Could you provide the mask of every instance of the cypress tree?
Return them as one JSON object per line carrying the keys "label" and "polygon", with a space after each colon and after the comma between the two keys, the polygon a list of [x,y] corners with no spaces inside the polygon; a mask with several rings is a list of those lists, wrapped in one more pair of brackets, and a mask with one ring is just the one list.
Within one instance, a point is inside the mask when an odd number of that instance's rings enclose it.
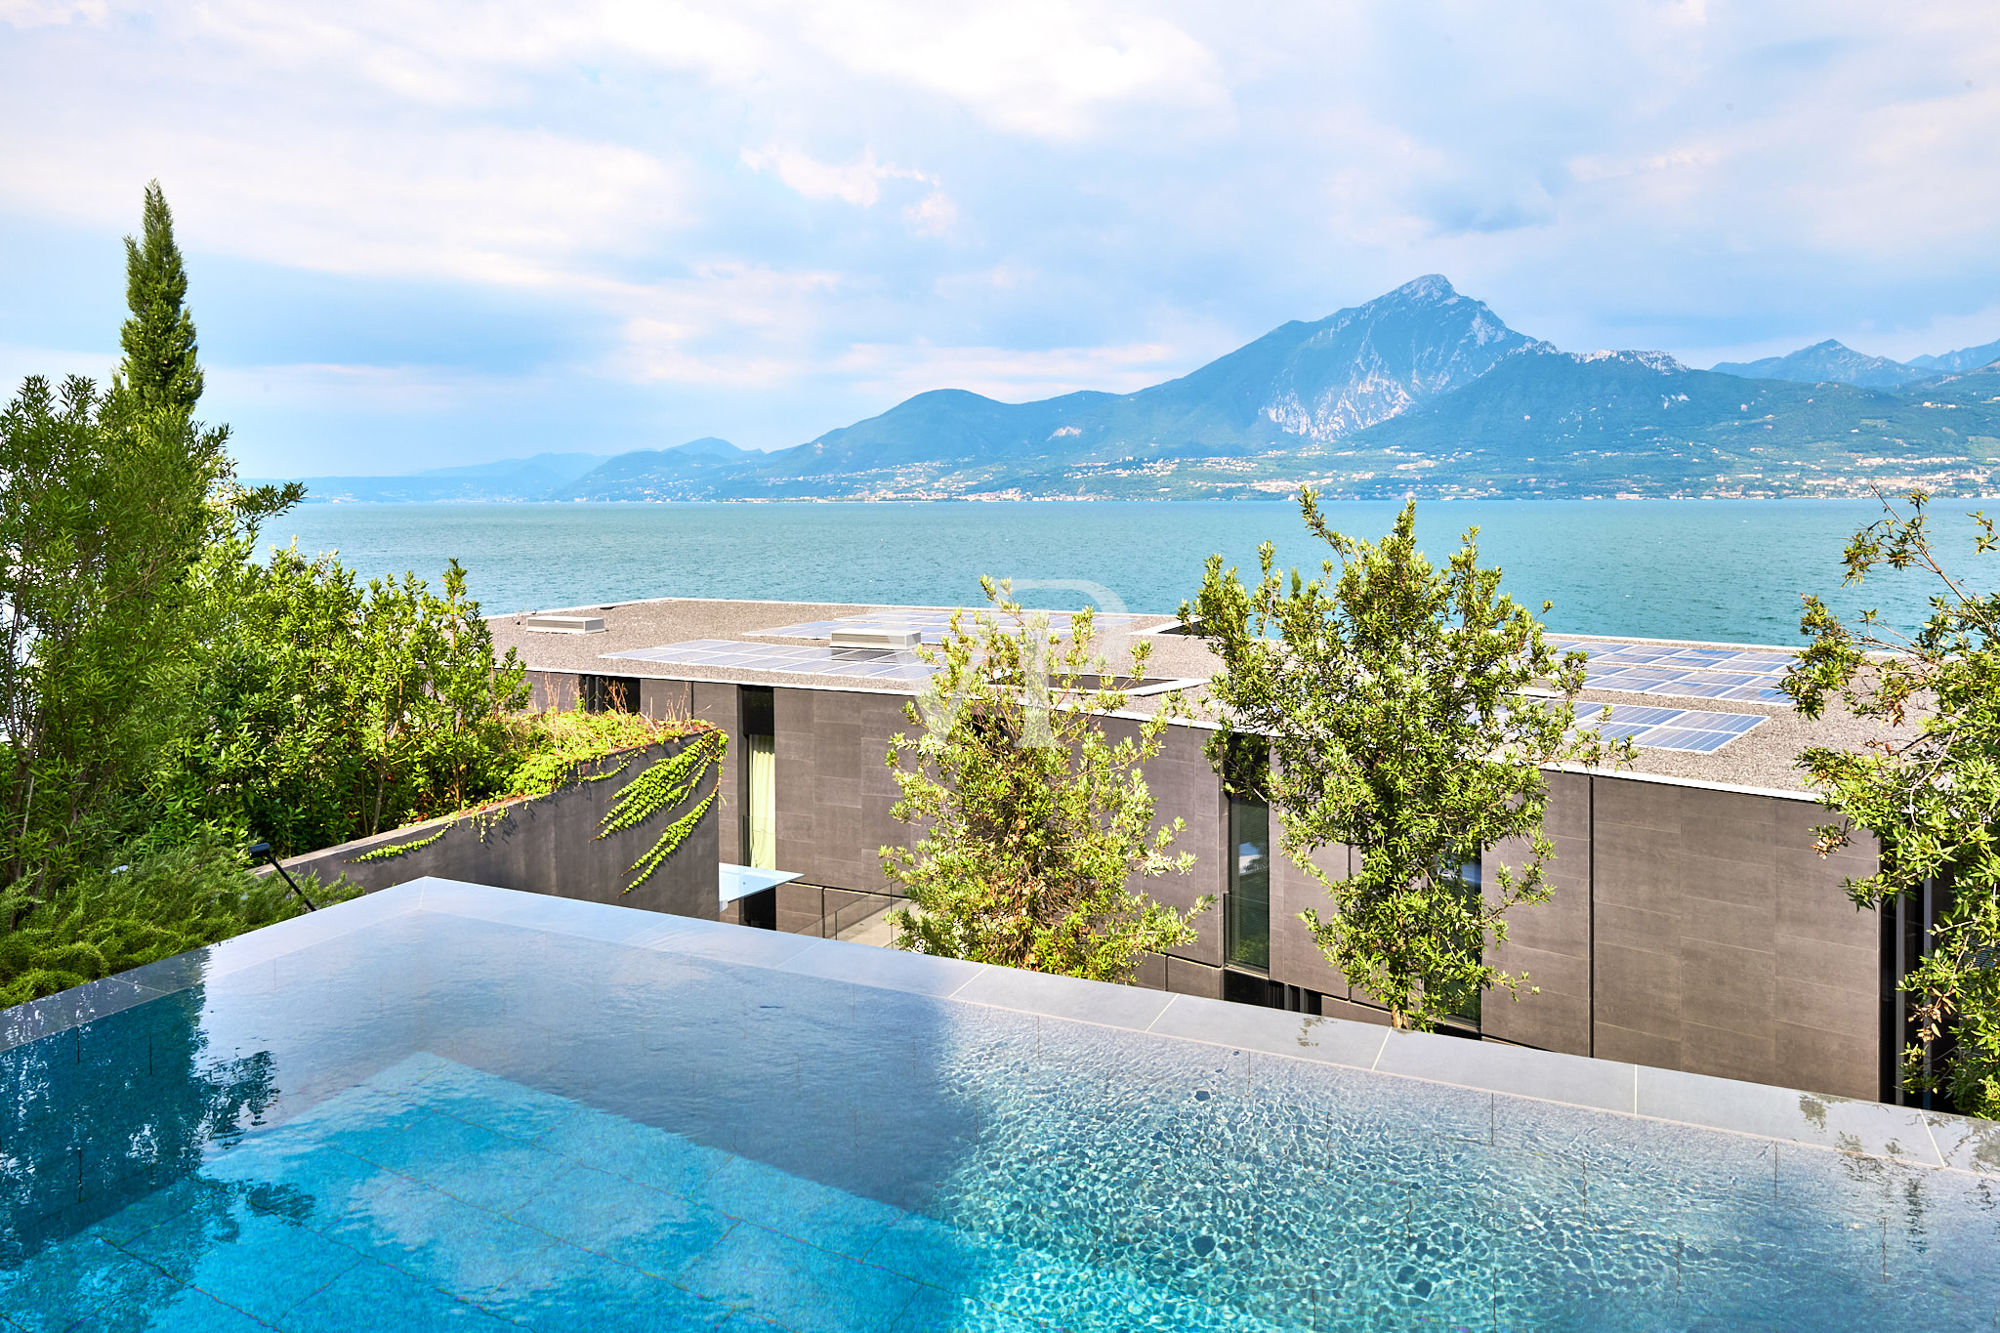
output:
{"label": "cypress tree", "polygon": [[126,236],[128,306],[132,313],[120,331],[124,359],[114,385],[119,392],[132,394],[140,408],[168,408],[190,417],[203,390],[203,375],[197,363],[197,338],[192,318],[184,305],[187,283],[182,257],[173,237],[172,216],[157,179],[145,191],[141,240]]}

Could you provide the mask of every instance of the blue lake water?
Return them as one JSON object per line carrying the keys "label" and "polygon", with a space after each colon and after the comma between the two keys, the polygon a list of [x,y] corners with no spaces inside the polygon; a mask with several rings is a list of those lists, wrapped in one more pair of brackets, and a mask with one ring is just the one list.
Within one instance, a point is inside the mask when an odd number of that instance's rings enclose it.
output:
{"label": "blue lake water", "polygon": [[[309,505],[271,523],[265,539],[313,550],[339,549],[345,561],[370,576],[413,570],[434,580],[450,557],[468,566],[473,592],[492,613],[669,596],[958,605],[978,601],[980,574],[1013,578],[1025,604],[1061,609],[1111,597],[1134,611],[1173,612],[1196,588],[1209,553],[1254,571],[1260,541],[1276,541],[1280,563],[1314,566],[1323,557],[1290,503],[1090,503],[659,504],[655,505]],[[1878,606],[1891,625],[1915,624],[1934,588],[1916,575],[1876,577],[1858,592],[1840,590],[1840,556],[1848,537],[1882,512],[1874,501],[1761,501],[1441,502],[1419,506],[1419,534],[1430,557],[1441,561],[1467,527],[1478,526],[1483,562],[1505,570],[1504,588],[1524,603],[1554,602],[1546,623],[1567,632],[1795,644],[1801,592],[1817,592],[1845,610]],[[1965,503],[1947,503],[1936,509],[1953,565],[1990,587],[1997,577],[1972,565]],[[1380,537],[1399,506],[1349,501],[1330,507],[1335,526],[1357,536]]]}
{"label": "blue lake water", "polygon": [[803,940],[472,889],[461,915],[361,900],[309,918],[289,953],[257,936],[139,973],[140,982],[192,986],[0,1053],[6,1137],[0,1145],[0,1325],[12,1329],[319,1330],[395,1328],[863,1331],[1137,1330],[1990,1328],[2000,1305],[1993,1178],[1572,1106],[943,997],[858,983],[781,968]]}

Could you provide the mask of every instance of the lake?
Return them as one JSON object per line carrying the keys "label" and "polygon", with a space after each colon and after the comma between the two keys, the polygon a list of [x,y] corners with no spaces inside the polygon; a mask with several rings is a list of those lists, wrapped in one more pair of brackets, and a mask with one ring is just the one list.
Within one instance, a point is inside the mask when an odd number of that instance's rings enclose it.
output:
{"label": "lake", "polygon": [[[1260,541],[1274,540],[1281,564],[1316,567],[1327,551],[1305,529],[1291,502],[1115,502],[927,503],[760,504],[328,504],[304,506],[266,525],[265,542],[331,551],[368,577],[414,570],[434,582],[453,556],[467,566],[472,592],[492,613],[669,596],[958,605],[979,601],[978,576],[1012,577],[1024,603],[1058,609],[1087,602],[1169,614],[1197,588],[1206,556],[1215,551],[1253,576]],[[1420,504],[1417,528],[1426,554],[1442,562],[1465,529],[1478,526],[1481,562],[1505,570],[1503,588],[1525,604],[1555,603],[1545,622],[1565,632],[1796,644],[1800,594],[1815,591],[1843,609],[1878,606],[1891,624],[1920,621],[1933,585],[1912,575],[1873,577],[1861,590],[1840,590],[1840,555],[1850,535],[1882,513],[1874,500],[1774,501],[1457,501]],[[1980,588],[1995,581],[1971,559],[1969,502],[1951,501],[1935,510],[1955,572],[1969,570]],[[1354,536],[1381,537],[1398,513],[1394,502],[1340,502],[1328,506],[1335,527]]]}

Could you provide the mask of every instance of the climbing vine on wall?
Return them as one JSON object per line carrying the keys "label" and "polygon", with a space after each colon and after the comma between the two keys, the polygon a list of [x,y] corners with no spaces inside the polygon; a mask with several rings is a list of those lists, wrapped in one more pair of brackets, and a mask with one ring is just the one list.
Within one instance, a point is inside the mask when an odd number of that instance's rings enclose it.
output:
{"label": "climbing vine on wall", "polygon": [[[598,840],[632,830],[692,799],[712,773],[718,773],[726,747],[726,735],[718,730],[697,731],[681,750],[652,764],[628,782],[598,826]],[[614,764],[594,773],[589,770],[606,756],[591,753],[592,746],[613,734],[620,723],[656,728],[660,725],[618,716],[608,728],[597,715],[578,715],[575,723],[566,717],[557,739],[567,743],[538,755],[515,774],[516,795],[532,798],[625,775],[640,758],[641,750],[625,750]],[[462,822],[471,824],[483,842],[490,831],[507,822],[516,805],[505,803],[460,814],[427,836],[373,850],[347,859],[354,864],[385,861],[434,846]],[[670,823],[653,844],[628,870],[633,877],[623,890],[628,893],[648,880],[718,802],[713,787],[699,802]]]}
{"label": "climbing vine on wall", "polygon": [[[599,824],[598,840],[638,827],[662,811],[669,810],[692,798],[712,772],[718,774],[726,748],[726,734],[713,730],[697,737],[679,752],[658,761],[629,782]],[[628,870],[635,877],[624,888],[627,893],[645,883],[665,859],[677,850],[717,800],[717,789],[713,787],[701,801],[670,824],[650,848]]]}
{"label": "climbing vine on wall", "polygon": [[365,863],[392,859],[433,845],[440,841],[453,827],[453,823],[447,823],[430,836],[397,845],[386,846],[349,858],[350,863]]}

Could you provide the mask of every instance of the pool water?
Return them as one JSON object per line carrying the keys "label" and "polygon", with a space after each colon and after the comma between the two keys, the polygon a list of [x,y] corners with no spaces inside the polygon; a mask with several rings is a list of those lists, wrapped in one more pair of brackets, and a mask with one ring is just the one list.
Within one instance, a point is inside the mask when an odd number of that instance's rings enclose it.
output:
{"label": "pool water", "polygon": [[[8,1318],[27,1327],[353,1329],[384,1326],[573,1329],[583,1311],[595,1330],[768,1327],[891,1330],[964,1326],[979,1313],[933,1282],[987,1260],[963,1235],[918,1216],[436,1057],[419,1053],[281,1126],[247,1133],[211,1154],[199,1172],[137,1202],[23,1264],[5,1283]],[[1054,1256],[1009,1256],[1056,1269]]]}
{"label": "pool water", "polygon": [[431,910],[341,917],[361,924],[282,951],[247,940],[177,964],[179,989],[0,1052],[7,1096],[0,1153],[0,1319],[14,1329],[473,1329],[1176,1330],[1994,1327],[2000,1306],[2000,1179],[1637,1117],[1109,1025],[1134,992],[1110,992],[1096,1022],[947,997],[965,978],[944,968],[875,985],[797,970],[798,940],[594,908],[538,903],[507,922]]}

